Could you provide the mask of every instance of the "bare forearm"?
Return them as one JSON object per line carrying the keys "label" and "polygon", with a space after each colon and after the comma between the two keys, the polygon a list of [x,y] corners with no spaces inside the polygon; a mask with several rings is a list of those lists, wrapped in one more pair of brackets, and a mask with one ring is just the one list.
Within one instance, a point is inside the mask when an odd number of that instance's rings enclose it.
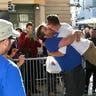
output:
{"label": "bare forearm", "polygon": [[75,34],[71,35],[67,37],[62,39],[59,44],[59,48],[65,46],[70,45],[75,39]]}
{"label": "bare forearm", "polygon": [[54,52],[48,52],[48,55],[55,56],[64,56],[64,54],[58,51]]}
{"label": "bare forearm", "polygon": [[75,39],[75,34],[71,35],[65,38],[65,46],[68,45],[70,45]]}
{"label": "bare forearm", "polygon": [[17,66],[20,67],[25,63],[23,63],[18,61]]}
{"label": "bare forearm", "polygon": [[19,67],[24,64],[25,60],[25,56],[24,55],[20,55],[18,59],[20,60],[18,62],[17,65]]}

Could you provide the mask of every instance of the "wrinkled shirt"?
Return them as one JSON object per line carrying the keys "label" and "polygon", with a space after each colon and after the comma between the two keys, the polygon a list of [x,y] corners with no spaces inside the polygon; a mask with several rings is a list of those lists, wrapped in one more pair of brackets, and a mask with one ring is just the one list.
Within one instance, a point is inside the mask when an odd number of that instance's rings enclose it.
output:
{"label": "wrinkled shirt", "polygon": [[1,54],[0,56],[0,96],[26,96],[25,93],[25,91],[22,78],[20,71],[16,64],[2,56]]}

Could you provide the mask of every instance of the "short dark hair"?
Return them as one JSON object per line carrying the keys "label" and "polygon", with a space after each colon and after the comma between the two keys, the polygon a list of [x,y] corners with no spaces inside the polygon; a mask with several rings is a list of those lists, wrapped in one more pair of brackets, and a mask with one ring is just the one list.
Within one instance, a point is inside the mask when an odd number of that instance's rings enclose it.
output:
{"label": "short dark hair", "polygon": [[31,26],[33,26],[32,22],[30,22],[26,24],[26,27]]}
{"label": "short dark hair", "polygon": [[18,31],[22,32],[22,29],[20,28],[16,28],[16,30],[20,30]]}
{"label": "short dark hair", "polygon": [[44,37],[44,33],[40,30],[44,27],[46,27],[44,25],[40,25],[37,29],[36,35],[39,39],[44,40],[45,38]]}
{"label": "short dark hair", "polygon": [[48,15],[47,18],[48,24],[51,24],[56,25],[60,24],[59,17],[56,15]]}

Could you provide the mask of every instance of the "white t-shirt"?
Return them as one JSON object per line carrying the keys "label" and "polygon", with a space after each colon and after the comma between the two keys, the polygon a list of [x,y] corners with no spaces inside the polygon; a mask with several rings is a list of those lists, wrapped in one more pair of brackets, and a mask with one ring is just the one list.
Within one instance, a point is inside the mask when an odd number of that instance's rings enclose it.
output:
{"label": "white t-shirt", "polygon": [[[90,43],[91,41],[87,39],[83,38],[81,38],[79,42],[74,41],[71,45],[73,47],[82,55],[86,52],[90,45]],[[72,34],[73,30],[72,26],[70,26],[70,25],[66,23],[62,23],[61,26],[58,31],[59,33],[58,37],[63,37],[63,38],[68,36]],[[60,52],[65,53],[66,53],[66,46],[65,46],[61,48],[60,51]],[[65,47],[65,48],[64,49],[64,47]]]}

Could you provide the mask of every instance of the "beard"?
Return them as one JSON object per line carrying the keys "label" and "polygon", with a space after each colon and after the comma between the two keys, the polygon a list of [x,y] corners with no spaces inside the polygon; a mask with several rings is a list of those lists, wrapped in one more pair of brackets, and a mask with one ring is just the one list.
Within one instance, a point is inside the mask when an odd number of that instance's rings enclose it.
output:
{"label": "beard", "polygon": [[5,46],[1,54],[3,55],[7,53],[9,52],[7,51],[9,51],[11,46],[11,42],[10,42],[6,45],[8,46]]}

